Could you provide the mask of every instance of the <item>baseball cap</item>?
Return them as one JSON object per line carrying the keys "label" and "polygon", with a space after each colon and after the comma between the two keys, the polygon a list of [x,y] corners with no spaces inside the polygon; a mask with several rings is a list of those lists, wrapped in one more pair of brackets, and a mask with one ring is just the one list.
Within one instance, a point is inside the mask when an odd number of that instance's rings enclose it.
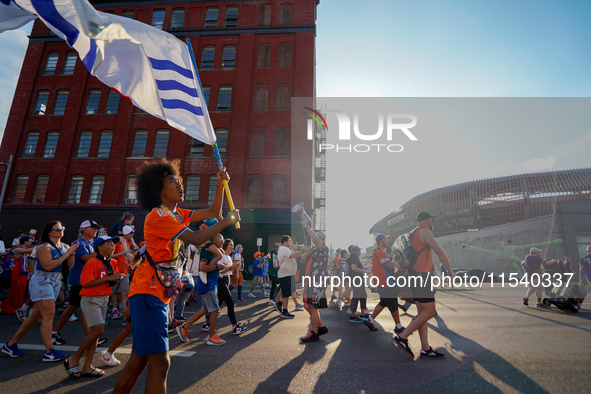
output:
{"label": "baseball cap", "polygon": [[131,226],[125,225],[122,230],[123,235],[127,235],[134,232],[134,230]]}
{"label": "baseball cap", "polygon": [[540,249],[535,247],[530,249],[530,254],[539,253],[537,252],[541,253],[543,251]]}
{"label": "baseball cap", "polygon": [[352,246],[350,250],[350,253],[360,253],[361,251],[360,247],[358,246]]}
{"label": "baseball cap", "polygon": [[88,227],[96,228],[100,228],[101,226],[96,222],[92,220],[86,220],[82,222],[80,226],[81,229]]}
{"label": "baseball cap", "polygon": [[389,237],[383,234],[378,234],[376,237],[376,243],[379,243],[384,239]]}
{"label": "baseball cap", "polygon": [[256,252],[254,255],[255,260],[257,257],[264,255],[260,252]]}
{"label": "baseball cap", "polygon": [[32,240],[32,238],[27,236],[23,236],[19,238],[19,244],[21,245],[30,240]]}
{"label": "baseball cap", "polygon": [[438,217],[434,216],[433,216],[427,212],[420,212],[417,216],[416,221],[418,222],[422,221],[426,219],[435,219]]}
{"label": "baseball cap", "polygon": [[100,245],[107,241],[111,240],[115,243],[119,242],[119,237],[112,237],[106,236],[102,236],[97,238],[93,241],[93,247],[96,248]]}

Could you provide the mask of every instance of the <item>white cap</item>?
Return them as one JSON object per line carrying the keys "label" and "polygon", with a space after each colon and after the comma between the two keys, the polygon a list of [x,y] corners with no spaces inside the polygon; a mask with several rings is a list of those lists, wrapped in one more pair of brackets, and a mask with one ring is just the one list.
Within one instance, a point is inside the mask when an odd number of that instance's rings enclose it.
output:
{"label": "white cap", "polygon": [[131,226],[127,225],[125,225],[122,230],[123,235],[127,235],[135,231],[133,229]]}

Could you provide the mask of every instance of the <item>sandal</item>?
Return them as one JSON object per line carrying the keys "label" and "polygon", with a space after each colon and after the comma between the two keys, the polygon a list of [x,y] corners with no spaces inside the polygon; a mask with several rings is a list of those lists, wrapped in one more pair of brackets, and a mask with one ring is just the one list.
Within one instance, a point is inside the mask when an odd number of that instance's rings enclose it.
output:
{"label": "sandal", "polygon": [[[69,360],[70,359],[66,358],[63,363],[66,370],[69,376],[75,379],[79,378],[81,375],[81,370],[79,365],[74,367],[70,367],[69,364]],[[78,374],[80,375],[75,375]]]}
{"label": "sandal", "polygon": [[79,376],[86,377],[91,377],[96,378],[104,376],[105,374],[104,370],[103,370],[96,368],[90,373],[83,373]]}

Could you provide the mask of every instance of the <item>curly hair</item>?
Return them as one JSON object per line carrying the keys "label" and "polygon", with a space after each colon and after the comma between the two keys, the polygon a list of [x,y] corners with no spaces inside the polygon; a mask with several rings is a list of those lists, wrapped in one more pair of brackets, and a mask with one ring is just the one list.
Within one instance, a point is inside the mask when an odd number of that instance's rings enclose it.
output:
{"label": "curly hair", "polygon": [[53,226],[59,223],[61,224],[61,221],[57,220],[53,220],[46,224],[43,228],[40,236],[39,243],[41,244],[50,241],[49,234],[52,230]]}
{"label": "curly hair", "polygon": [[156,163],[145,163],[138,174],[137,185],[137,196],[141,206],[144,210],[148,211],[152,210],[152,208],[160,206],[162,203],[160,196],[163,188],[163,178],[169,175],[179,176],[179,160],[171,161],[163,159]]}

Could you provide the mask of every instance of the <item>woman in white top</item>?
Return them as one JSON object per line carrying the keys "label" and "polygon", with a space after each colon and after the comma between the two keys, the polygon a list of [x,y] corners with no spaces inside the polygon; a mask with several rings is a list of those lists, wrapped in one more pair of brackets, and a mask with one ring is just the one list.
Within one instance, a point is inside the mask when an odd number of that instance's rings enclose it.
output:
{"label": "woman in white top", "polygon": [[242,326],[238,323],[237,323],[234,310],[234,305],[230,291],[228,286],[230,282],[229,280],[233,270],[239,268],[240,264],[241,263],[232,261],[232,253],[234,249],[234,244],[232,240],[226,239],[223,244],[222,249],[224,253],[219,264],[224,266],[226,268],[220,268],[220,273],[218,281],[218,298],[220,309],[225,301],[228,309],[228,315],[233,327],[233,334],[238,335],[248,330],[248,327]]}

